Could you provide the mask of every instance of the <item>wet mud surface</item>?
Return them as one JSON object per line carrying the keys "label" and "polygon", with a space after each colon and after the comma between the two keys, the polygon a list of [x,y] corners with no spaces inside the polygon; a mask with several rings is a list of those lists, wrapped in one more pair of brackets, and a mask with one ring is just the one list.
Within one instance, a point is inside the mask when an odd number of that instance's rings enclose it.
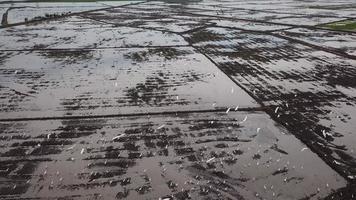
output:
{"label": "wet mud surface", "polygon": [[7,199],[355,199],[356,161],[355,137],[356,97],[356,76],[355,31],[329,30],[324,25],[355,18],[356,5],[352,0],[335,1],[316,1],[278,0],[242,1],[209,1],[179,2],[175,1],[66,3],[0,3],[1,24],[0,31],[0,198]]}
{"label": "wet mud surface", "polygon": [[[268,113],[291,130],[297,133],[301,139],[313,146],[315,145],[318,152],[325,157],[330,156],[336,167],[348,168],[347,176],[352,180],[354,176],[355,162],[354,141],[352,120],[355,113],[354,107],[355,99],[353,93],[355,85],[355,61],[312,49],[277,37],[258,34],[250,34],[233,30],[223,29],[216,30],[208,29],[211,34],[229,35],[231,39],[225,37],[220,40],[209,42],[203,42],[197,41],[195,45],[215,61],[220,68],[245,88],[269,109]],[[227,40],[232,41],[228,47],[220,46]],[[349,124],[350,129],[346,128],[345,124]],[[342,157],[349,158],[345,161]]]}
{"label": "wet mud surface", "polygon": [[173,197],[177,199],[204,199],[208,198],[221,199],[252,199],[256,198],[295,199],[311,196],[323,197],[334,189],[345,186],[346,181],[292,135],[275,124],[266,114],[259,112],[241,112],[194,113],[171,115],[159,115],[149,116],[78,120],[63,120],[1,123],[3,144],[0,156],[2,169],[2,195],[6,196],[30,198],[34,197],[51,198],[62,197],[65,193],[67,198],[100,197],[104,199],[122,198],[131,199],[157,199],[161,197]]}
{"label": "wet mud surface", "polygon": [[333,31],[321,30],[315,30],[298,28],[296,29],[291,29],[284,31],[278,32],[278,34],[303,41],[327,48],[333,48],[338,49],[348,54],[352,55],[356,55],[355,43],[356,39],[356,33],[349,33]]}

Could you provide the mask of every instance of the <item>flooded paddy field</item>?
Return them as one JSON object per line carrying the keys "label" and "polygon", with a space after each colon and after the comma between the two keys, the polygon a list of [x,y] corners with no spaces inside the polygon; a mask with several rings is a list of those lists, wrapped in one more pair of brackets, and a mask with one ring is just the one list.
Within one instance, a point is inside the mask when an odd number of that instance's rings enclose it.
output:
{"label": "flooded paddy field", "polygon": [[274,0],[247,0],[232,1],[204,0],[200,1],[113,1],[63,2],[0,1],[0,199],[282,199],[356,199],[356,34],[355,23],[356,3],[351,0],[323,1]]}

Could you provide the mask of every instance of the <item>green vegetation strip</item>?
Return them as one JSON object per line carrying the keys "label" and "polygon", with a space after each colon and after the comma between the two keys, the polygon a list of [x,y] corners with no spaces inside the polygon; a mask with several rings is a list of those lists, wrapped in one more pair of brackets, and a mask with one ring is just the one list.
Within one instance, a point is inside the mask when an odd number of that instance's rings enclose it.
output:
{"label": "green vegetation strip", "polygon": [[355,31],[356,29],[356,21],[354,20],[347,20],[343,21],[335,22],[323,25],[323,27],[329,28],[335,30],[340,30],[351,31]]}
{"label": "green vegetation strip", "polygon": [[320,5],[312,6],[306,6],[306,8],[315,9],[319,9],[334,10],[341,10],[345,9],[356,8],[356,5],[354,4],[345,4],[339,5],[335,4],[337,5],[324,5],[318,6]]}

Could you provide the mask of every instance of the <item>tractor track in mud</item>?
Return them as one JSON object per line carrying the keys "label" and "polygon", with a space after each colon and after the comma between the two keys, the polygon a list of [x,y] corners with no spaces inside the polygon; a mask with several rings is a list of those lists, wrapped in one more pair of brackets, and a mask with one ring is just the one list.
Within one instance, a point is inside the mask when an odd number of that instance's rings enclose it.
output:
{"label": "tractor track in mud", "polygon": [[[119,114],[101,115],[79,116],[66,116],[60,117],[62,116],[54,117],[44,117],[22,118],[4,118],[0,119],[0,122],[6,122],[27,121],[33,121],[54,120],[62,120],[83,119],[92,119],[109,118],[113,118],[142,116],[146,116],[165,115],[174,115],[183,114],[204,113],[225,112],[228,108],[219,108],[221,109],[201,110],[192,110],[182,111],[176,110],[178,111],[160,112],[155,112],[139,113]],[[252,108],[241,108],[237,111],[232,110],[231,112],[251,112],[251,113],[259,111],[264,111],[264,108],[254,107],[250,107]]]}

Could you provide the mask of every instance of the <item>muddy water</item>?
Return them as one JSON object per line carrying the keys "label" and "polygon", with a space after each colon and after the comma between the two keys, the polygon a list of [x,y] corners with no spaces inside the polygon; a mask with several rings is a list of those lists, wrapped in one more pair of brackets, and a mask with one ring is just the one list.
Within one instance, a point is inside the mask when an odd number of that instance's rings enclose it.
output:
{"label": "muddy water", "polygon": [[[207,28],[211,35],[220,35],[225,30],[229,36],[216,41],[202,43],[198,40],[195,45],[203,49],[212,59],[217,61],[220,68],[239,82],[266,105],[271,106],[271,115],[275,116],[277,120],[299,133],[303,140],[312,136],[317,143],[310,141],[312,146],[316,144],[319,153],[331,159],[330,163],[334,163],[335,167],[347,169],[346,175],[352,179],[354,172],[354,159],[355,153],[353,145],[355,141],[352,134],[349,130],[342,133],[336,131],[347,125],[351,131],[352,127],[346,123],[352,123],[354,114],[353,108],[345,109],[346,105],[354,106],[354,97],[349,90],[354,87],[354,73],[355,61],[342,58],[324,52],[316,51],[306,47],[291,43],[286,40],[275,37],[257,34],[237,33],[233,30],[224,29],[219,32]],[[329,148],[324,149],[324,145],[328,146],[335,150],[334,154]],[[224,42],[229,41],[230,45],[223,47]],[[279,112],[275,112],[276,107],[280,108]],[[298,127],[305,127],[301,131]],[[236,36],[232,38],[234,32]],[[347,157],[347,161],[342,159]],[[342,165],[340,160],[344,161]]]}
{"label": "muddy water", "polygon": [[355,43],[356,39],[356,34],[354,33],[349,33],[332,31],[320,30],[298,29],[291,29],[284,32],[278,32],[278,34],[286,35],[289,37],[298,39],[315,44],[316,45],[323,46],[326,48],[335,48],[351,55],[356,55]]}
{"label": "muddy water", "polygon": [[1,149],[1,165],[7,175],[5,180],[18,180],[2,185],[2,191],[16,196],[27,197],[59,197],[92,198],[98,195],[105,199],[120,198],[133,199],[142,198],[157,199],[161,197],[174,196],[178,199],[184,199],[189,196],[194,199],[214,198],[223,199],[240,197],[246,199],[272,198],[283,199],[296,199],[308,196],[323,197],[334,189],[345,186],[345,180],[335,173],[314,154],[287,131],[279,127],[265,114],[258,112],[232,112],[227,114],[223,113],[162,115],[82,120],[62,120],[2,123],[3,130],[1,140],[7,142]]}
{"label": "muddy water", "polygon": [[59,20],[50,21],[33,26],[18,26],[6,29],[1,29],[0,34],[2,38],[8,38],[0,43],[0,48],[4,50],[15,49],[19,50],[24,49],[64,48],[99,48],[116,47],[139,46],[155,46],[178,45],[183,45],[187,44],[181,37],[167,33],[164,33],[152,30],[147,30],[136,28],[125,27],[125,29],[116,28],[112,25],[102,23],[88,19],[82,19],[78,17],[72,17]]}
{"label": "muddy water", "polygon": [[11,68],[4,69],[0,84],[4,87],[2,91],[2,104],[7,106],[2,109],[1,118],[32,117],[47,117],[95,115],[103,115],[170,111],[224,109],[238,107],[242,108],[258,106],[256,102],[222,73],[207,59],[190,48],[144,48],[136,49],[82,51],[43,51],[14,53],[8,56],[4,64]]}
{"label": "muddy water", "polygon": [[[23,198],[58,199],[286,199],[354,199],[355,155],[354,143],[355,91],[355,67],[353,33],[321,30],[319,24],[352,16],[353,3],[348,0],[335,2],[325,1],[206,1],[197,2],[148,2],[122,7],[110,2],[102,3],[103,9],[82,13],[93,4],[77,6],[70,16],[43,20],[0,29],[0,117],[0,197],[6,199]],[[53,11],[50,5],[39,3],[38,8],[20,8],[10,18],[15,19]]]}

